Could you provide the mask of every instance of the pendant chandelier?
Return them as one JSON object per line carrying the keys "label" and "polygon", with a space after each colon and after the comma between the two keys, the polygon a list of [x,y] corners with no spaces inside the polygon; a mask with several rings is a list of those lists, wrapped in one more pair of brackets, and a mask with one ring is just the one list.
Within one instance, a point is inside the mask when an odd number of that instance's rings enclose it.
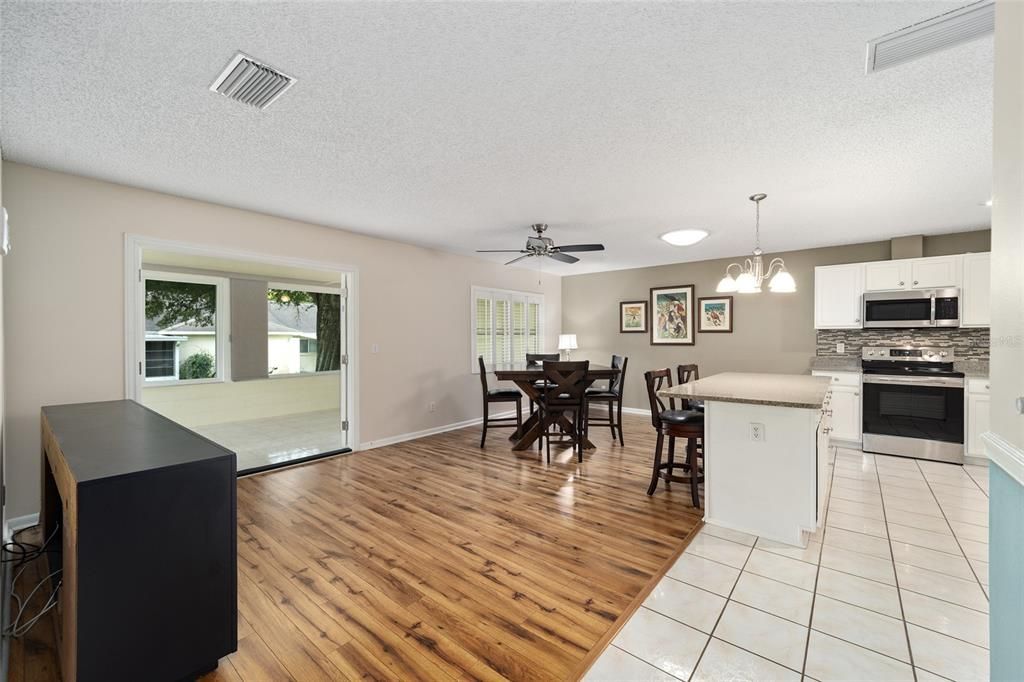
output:
{"label": "pendant chandelier", "polygon": [[[791,274],[786,271],[784,261],[780,258],[773,258],[765,269],[763,259],[763,253],[760,247],[759,222],[759,214],[760,202],[768,196],[762,192],[749,197],[755,204],[755,247],[752,258],[746,259],[743,265],[739,263],[732,263],[727,266],[725,275],[716,288],[717,293],[761,293],[763,283],[767,278],[769,290],[775,293],[791,293],[796,291],[796,284]],[[738,273],[734,278],[732,268],[738,269]]]}

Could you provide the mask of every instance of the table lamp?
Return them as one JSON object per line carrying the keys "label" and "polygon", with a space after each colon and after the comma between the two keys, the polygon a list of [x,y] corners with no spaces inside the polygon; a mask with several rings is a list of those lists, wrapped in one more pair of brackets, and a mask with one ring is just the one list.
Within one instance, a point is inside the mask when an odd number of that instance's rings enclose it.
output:
{"label": "table lamp", "polygon": [[559,351],[565,350],[566,360],[571,360],[571,350],[578,348],[576,334],[560,334],[559,336],[558,347]]}

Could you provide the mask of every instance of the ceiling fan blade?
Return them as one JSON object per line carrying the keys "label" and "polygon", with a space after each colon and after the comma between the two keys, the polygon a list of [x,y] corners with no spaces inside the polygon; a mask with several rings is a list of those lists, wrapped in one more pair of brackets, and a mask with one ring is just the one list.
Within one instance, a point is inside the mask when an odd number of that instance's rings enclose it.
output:
{"label": "ceiling fan blade", "polygon": [[549,257],[562,262],[570,264],[578,262],[580,259],[570,255],[557,252],[553,252],[546,255]]}
{"label": "ceiling fan blade", "polygon": [[602,251],[606,249],[603,244],[577,244],[575,245],[558,246],[558,251],[565,253],[574,252]]}
{"label": "ceiling fan blade", "polygon": [[513,259],[505,263],[505,265],[510,265],[517,262],[530,257],[534,254],[528,253]]}
{"label": "ceiling fan blade", "polygon": [[476,250],[477,253],[527,253],[527,251],[523,250]]}

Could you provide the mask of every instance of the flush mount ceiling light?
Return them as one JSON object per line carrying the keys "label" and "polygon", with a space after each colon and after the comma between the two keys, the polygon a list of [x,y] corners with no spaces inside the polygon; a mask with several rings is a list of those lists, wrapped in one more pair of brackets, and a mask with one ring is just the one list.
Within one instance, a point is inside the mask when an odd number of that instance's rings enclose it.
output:
{"label": "flush mount ceiling light", "polygon": [[707,231],[698,229],[683,229],[667,232],[659,237],[664,241],[675,246],[689,246],[697,243],[706,238],[709,234]]}
{"label": "flush mount ceiling light", "polygon": [[993,32],[995,8],[993,0],[983,0],[977,2],[868,41],[865,71],[868,74],[911,61],[935,52],[983,37]]}
{"label": "flush mount ceiling light", "polygon": [[[757,193],[748,198],[755,203],[755,246],[752,259],[746,259],[743,265],[732,263],[727,267],[725,275],[716,288],[717,293],[761,293],[763,280],[769,279],[768,289],[775,293],[791,293],[796,291],[795,282],[791,274],[786,271],[784,261],[780,258],[773,258],[766,269],[763,263],[763,255],[759,241],[759,203],[766,198],[767,194]],[[732,268],[737,268],[739,274],[734,278],[731,272]]]}
{"label": "flush mount ceiling light", "polygon": [[991,208],[993,204],[993,200],[991,198],[981,204],[987,207]]}
{"label": "flush mount ceiling light", "polygon": [[265,109],[276,100],[296,82],[294,78],[274,69],[243,53],[238,52],[213,82],[209,89],[242,103],[261,109]]}

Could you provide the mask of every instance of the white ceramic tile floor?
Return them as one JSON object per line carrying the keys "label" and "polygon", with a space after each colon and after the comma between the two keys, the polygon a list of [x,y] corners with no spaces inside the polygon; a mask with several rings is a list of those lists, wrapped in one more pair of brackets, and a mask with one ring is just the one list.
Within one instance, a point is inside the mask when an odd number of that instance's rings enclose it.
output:
{"label": "white ceramic tile floor", "polygon": [[325,410],[254,420],[232,422],[193,427],[194,431],[235,452],[237,456],[237,468],[239,472],[287,462],[344,448],[344,435],[340,428],[340,413],[336,410]]}
{"label": "white ceramic tile floor", "polygon": [[988,680],[987,509],[988,472],[984,467],[947,465],[838,449],[826,523],[812,536],[806,550],[706,525],[586,675],[591,681],[672,680],[848,680]]}

